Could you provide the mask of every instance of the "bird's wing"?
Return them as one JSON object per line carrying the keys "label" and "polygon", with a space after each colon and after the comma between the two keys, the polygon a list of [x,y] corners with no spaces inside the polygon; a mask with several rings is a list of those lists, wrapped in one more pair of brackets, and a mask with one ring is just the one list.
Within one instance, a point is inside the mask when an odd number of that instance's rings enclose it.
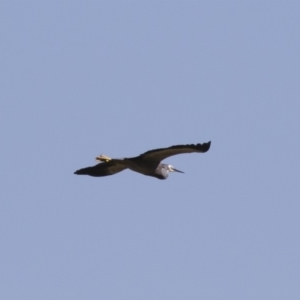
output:
{"label": "bird's wing", "polygon": [[207,142],[209,143],[198,144],[182,145],[171,146],[171,147],[152,150],[146,152],[140,155],[140,157],[142,157],[145,159],[154,160],[159,162],[168,157],[171,156],[179,154],[190,153],[196,152],[200,153],[204,153],[208,151],[210,147],[211,142]]}
{"label": "bird's wing", "polygon": [[88,175],[98,177],[112,175],[122,171],[127,168],[127,164],[126,161],[117,159],[113,159],[108,162],[106,162],[100,163],[94,166],[81,169],[76,171],[74,174],[83,175]]}

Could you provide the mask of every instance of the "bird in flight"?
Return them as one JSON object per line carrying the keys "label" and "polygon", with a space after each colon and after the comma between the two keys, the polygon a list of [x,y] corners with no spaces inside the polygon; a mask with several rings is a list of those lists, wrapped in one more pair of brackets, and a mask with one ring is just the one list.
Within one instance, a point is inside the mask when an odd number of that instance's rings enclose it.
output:
{"label": "bird in flight", "polygon": [[114,159],[102,154],[96,157],[96,160],[100,162],[97,165],[77,170],[74,174],[81,175],[86,175],[98,177],[113,175],[127,169],[140,173],[144,175],[151,176],[160,179],[167,179],[169,172],[174,172],[185,173],[176,169],[172,165],[160,163],[161,161],[168,157],[179,154],[190,153],[205,153],[210,149],[211,142],[200,144],[178,145],[166,148],[162,148],[148,151],[136,157],[119,159]]}

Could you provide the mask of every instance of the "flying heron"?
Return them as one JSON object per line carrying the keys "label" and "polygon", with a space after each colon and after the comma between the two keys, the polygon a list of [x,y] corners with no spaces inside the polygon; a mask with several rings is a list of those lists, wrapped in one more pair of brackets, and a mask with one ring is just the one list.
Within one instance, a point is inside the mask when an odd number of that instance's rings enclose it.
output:
{"label": "flying heron", "polygon": [[96,160],[101,162],[94,166],[77,170],[74,174],[83,175],[88,175],[98,177],[112,175],[127,169],[149,176],[155,177],[159,179],[166,179],[169,172],[176,172],[185,173],[176,169],[172,165],[160,163],[161,161],[170,156],[186,153],[194,153],[192,152],[204,153],[209,150],[211,142],[201,144],[179,145],[163,148],[148,151],[136,157],[119,159],[114,159],[102,154],[96,157]]}

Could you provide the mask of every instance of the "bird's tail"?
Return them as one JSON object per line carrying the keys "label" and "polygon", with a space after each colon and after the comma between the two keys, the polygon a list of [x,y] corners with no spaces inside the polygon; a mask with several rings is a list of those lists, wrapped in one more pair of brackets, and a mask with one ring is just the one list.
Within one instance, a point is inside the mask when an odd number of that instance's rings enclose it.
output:
{"label": "bird's tail", "polygon": [[105,155],[102,154],[96,157],[96,161],[104,162],[108,162],[112,160],[111,158]]}

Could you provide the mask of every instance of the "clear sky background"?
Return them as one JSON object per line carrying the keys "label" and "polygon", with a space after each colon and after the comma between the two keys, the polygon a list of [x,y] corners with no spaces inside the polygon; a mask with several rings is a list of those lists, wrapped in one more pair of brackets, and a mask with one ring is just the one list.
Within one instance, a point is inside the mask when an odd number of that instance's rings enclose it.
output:
{"label": "clear sky background", "polygon": [[[300,158],[299,118],[300,108],[300,2],[279,1],[181,1],[2,1],[0,5],[0,77],[1,81],[0,132],[1,143],[0,170],[1,181],[0,196],[0,298],[40,300],[66,299],[153,300],[164,299],[253,300],[300,299]],[[135,156],[148,150],[179,144],[200,143],[212,140],[210,152],[169,157],[166,161],[186,174],[172,173],[167,180],[160,180],[129,171],[103,178],[73,175],[74,170],[96,164],[94,158],[101,153],[114,157]]]}

